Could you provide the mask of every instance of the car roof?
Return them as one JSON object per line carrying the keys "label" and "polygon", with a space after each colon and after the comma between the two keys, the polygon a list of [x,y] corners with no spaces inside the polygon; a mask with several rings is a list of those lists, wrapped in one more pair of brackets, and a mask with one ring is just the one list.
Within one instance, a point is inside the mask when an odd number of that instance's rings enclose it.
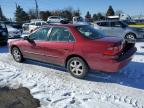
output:
{"label": "car roof", "polygon": [[72,27],[81,26],[85,26],[81,24],[48,24],[46,25],[41,26],[44,27]]}
{"label": "car roof", "polygon": [[99,21],[96,21],[96,23],[107,22],[121,22],[118,20],[103,20]]}

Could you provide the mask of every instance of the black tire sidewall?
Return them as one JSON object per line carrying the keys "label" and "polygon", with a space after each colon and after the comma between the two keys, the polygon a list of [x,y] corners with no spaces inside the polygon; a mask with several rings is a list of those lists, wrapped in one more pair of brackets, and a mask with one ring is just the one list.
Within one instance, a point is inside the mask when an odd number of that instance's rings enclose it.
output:
{"label": "black tire sidewall", "polygon": [[125,39],[131,39],[126,37],[129,35],[133,35],[134,39],[136,39],[136,35],[133,33],[128,33],[127,35],[126,33]]}
{"label": "black tire sidewall", "polygon": [[[19,48],[15,47],[13,47],[12,50],[12,55],[15,61],[18,62],[22,62],[23,61],[23,57],[21,52],[20,52]],[[20,59],[18,60],[15,59],[14,54],[13,55],[14,50],[15,50],[19,51],[20,55]]]}
{"label": "black tire sidewall", "polygon": [[[76,78],[83,79],[86,75],[88,71],[88,67],[86,63],[84,62],[85,61],[78,57],[72,57],[74,58],[70,58],[67,63],[67,69],[70,73],[70,74]],[[73,60],[77,60],[82,63],[82,65],[84,70],[82,74],[78,76],[72,73],[70,69],[70,64]]]}

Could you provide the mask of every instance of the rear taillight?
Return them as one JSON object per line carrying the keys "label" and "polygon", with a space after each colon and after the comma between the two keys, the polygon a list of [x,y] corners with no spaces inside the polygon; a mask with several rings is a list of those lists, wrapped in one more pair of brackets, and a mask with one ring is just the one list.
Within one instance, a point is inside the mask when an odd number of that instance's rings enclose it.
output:
{"label": "rear taillight", "polygon": [[120,51],[121,53],[122,48],[123,50],[123,45],[118,45],[120,46],[115,46],[107,48],[104,52],[104,55],[107,55],[112,56],[118,54]]}

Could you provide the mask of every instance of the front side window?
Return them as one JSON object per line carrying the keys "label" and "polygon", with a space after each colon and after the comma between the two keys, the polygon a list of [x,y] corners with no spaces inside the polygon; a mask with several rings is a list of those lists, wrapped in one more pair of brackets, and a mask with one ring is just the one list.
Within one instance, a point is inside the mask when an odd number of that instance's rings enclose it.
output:
{"label": "front side window", "polygon": [[41,22],[37,22],[36,25],[37,26],[41,26]]}
{"label": "front side window", "polygon": [[35,25],[35,23],[31,23],[30,25]]}
{"label": "front side window", "polygon": [[54,41],[65,42],[69,42],[72,41],[70,42],[74,41],[74,38],[67,28],[59,27],[54,27],[51,32],[50,36],[49,37],[49,41]]}
{"label": "front side window", "polygon": [[30,39],[35,40],[47,41],[47,35],[50,28],[44,28],[40,29],[29,36]]}
{"label": "front side window", "polygon": [[84,26],[76,26],[76,28],[82,35],[83,36],[93,40],[96,39],[105,37],[104,36],[104,35],[95,29],[90,26],[86,25]]}
{"label": "front side window", "polygon": [[122,26],[120,22],[111,22],[111,27],[121,27]]}

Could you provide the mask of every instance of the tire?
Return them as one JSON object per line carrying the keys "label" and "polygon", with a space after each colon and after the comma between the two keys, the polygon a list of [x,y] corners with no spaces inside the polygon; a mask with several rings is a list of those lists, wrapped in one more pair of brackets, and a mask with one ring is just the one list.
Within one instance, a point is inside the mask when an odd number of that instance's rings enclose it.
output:
{"label": "tire", "polygon": [[136,35],[133,33],[128,33],[127,35],[126,33],[125,39],[132,40],[136,40]]}
{"label": "tire", "polygon": [[88,66],[81,58],[77,57],[72,57],[74,58],[70,58],[67,63],[67,69],[70,73],[70,74],[76,78],[77,78],[81,79],[85,77],[88,71]]}
{"label": "tire", "polygon": [[14,47],[12,49],[12,55],[15,61],[18,62],[23,62],[24,60],[23,56],[19,49],[20,48]]}

